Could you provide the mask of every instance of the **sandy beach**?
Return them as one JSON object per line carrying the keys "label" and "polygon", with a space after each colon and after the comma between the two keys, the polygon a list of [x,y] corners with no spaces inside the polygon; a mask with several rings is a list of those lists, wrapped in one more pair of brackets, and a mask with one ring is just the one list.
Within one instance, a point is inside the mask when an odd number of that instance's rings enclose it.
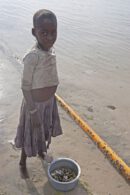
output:
{"label": "sandy beach", "polygon": [[55,191],[50,185],[46,174],[47,164],[39,159],[39,157],[28,159],[27,163],[30,179],[26,180],[21,179],[19,171],[19,166],[20,150],[15,150],[9,142],[15,138],[18,122],[21,103],[22,99],[21,84],[22,59],[26,51],[34,45],[35,39],[31,36],[32,21],[32,17],[36,10],[46,8],[55,12],[58,18],[58,37],[55,45],[57,57],[57,62],[60,84],[56,93],[63,98],[96,133],[119,155],[126,164],[130,167],[130,74],[130,59],[129,55],[130,45],[130,27],[129,23],[130,19],[130,4],[129,0],[123,1],[117,0],[103,1],[95,0],[82,1],[73,0],[68,2],[64,0],[60,3],[56,0],[52,1],[37,1],[31,0],[25,1],[21,0],[17,1],[13,0],[8,0],[4,1],[0,0],[0,22],[1,26],[0,33],[0,195],[130,195],[130,186],[88,136],[67,114],[59,105],[59,110],[63,131],[63,135],[53,139],[51,146],[48,152],[55,159],[59,157],[68,157],[77,161],[81,168],[81,174],[78,186],[72,191],[65,193]]}
{"label": "sandy beach", "polygon": [[[81,168],[80,182],[76,189],[70,192],[64,193],[58,192],[53,189],[48,182],[45,165],[39,158],[34,158],[28,159],[28,167],[30,179],[26,180],[21,179],[18,166],[20,154],[20,150],[14,150],[8,141],[14,138],[15,136],[19,116],[19,112],[22,96],[19,86],[20,84],[20,78],[16,69],[11,66],[8,70],[5,66],[6,71],[1,69],[1,76],[4,86],[0,104],[1,104],[1,113],[3,107],[3,113],[5,110],[7,114],[3,118],[0,123],[1,135],[0,149],[1,159],[0,164],[1,168],[0,175],[0,195],[26,195],[30,194],[35,195],[58,195],[62,194],[75,195],[83,195],[87,194],[100,195],[130,195],[130,187],[124,179],[97,148],[91,140],[66,113],[66,112],[59,107],[59,111],[64,134],[54,139],[50,148],[49,153],[54,159],[58,157],[68,157],[77,161]],[[118,119],[122,119],[118,110],[125,106],[121,104],[122,107],[117,107],[119,99],[115,102],[105,101],[103,97],[99,97],[98,94],[92,94],[90,87],[82,84],[82,88],[78,89],[80,83],[75,78],[75,85],[67,84],[63,77],[63,79],[57,93],[61,95],[72,107],[78,111],[78,112],[96,131],[105,130],[104,126],[108,125],[110,130],[112,130],[115,122],[119,130],[121,128],[115,119],[111,120],[114,114],[118,115]],[[14,77],[8,77],[8,82],[11,83],[11,88],[15,89],[11,94],[11,96],[5,96],[9,93],[10,89],[5,81],[7,77],[12,72]],[[107,105],[117,106],[115,110],[111,110]],[[9,61],[6,61],[5,65],[8,65]],[[100,98],[102,105],[98,103]],[[112,134],[110,141],[114,139]],[[120,151],[124,151],[120,145]],[[103,109],[103,105],[107,107]],[[103,88],[101,88],[102,92]]]}

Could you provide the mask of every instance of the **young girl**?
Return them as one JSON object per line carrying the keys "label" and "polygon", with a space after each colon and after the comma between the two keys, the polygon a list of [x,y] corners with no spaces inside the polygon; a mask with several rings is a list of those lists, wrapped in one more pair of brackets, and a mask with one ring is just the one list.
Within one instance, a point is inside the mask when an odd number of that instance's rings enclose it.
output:
{"label": "young girl", "polygon": [[32,33],[35,37],[37,41],[36,45],[32,48],[30,52],[24,57],[23,62],[24,66],[22,82],[22,90],[24,98],[22,103],[19,123],[15,140],[15,144],[17,148],[22,148],[21,154],[21,158],[19,164],[23,179],[28,177],[26,166],[26,158],[38,155],[44,159],[48,149],[51,142],[51,138],[62,134],[56,101],[55,94],[57,87],[59,83],[58,78],[56,66],[56,59],[55,52],[53,46],[56,40],[57,36],[57,21],[56,17],[54,13],[48,10],[40,10],[34,14],[33,19],[33,26]]}

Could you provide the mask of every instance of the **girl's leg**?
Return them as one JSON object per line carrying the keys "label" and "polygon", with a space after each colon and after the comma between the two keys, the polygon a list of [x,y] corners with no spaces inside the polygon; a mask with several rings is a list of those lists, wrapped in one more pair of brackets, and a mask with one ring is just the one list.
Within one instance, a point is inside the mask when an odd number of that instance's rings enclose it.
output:
{"label": "girl's leg", "polygon": [[44,161],[45,155],[42,151],[38,151],[38,153],[39,157],[43,159]]}
{"label": "girl's leg", "polygon": [[29,178],[28,172],[26,166],[27,155],[26,154],[24,148],[22,148],[21,154],[21,158],[19,164],[21,176],[23,179]]}
{"label": "girl's leg", "polygon": [[19,164],[22,166],[26,167],[26,161],[27,157],[24,149],[23,147],[21,153],[21,158]]}
{"label": "girl's leg", "polygon": [[43,159],[44,161],[45,156],[43,152],[43,151],[42,147],[43,149],[42,145],[44,144],[44,147],[46,147],[45,143],[42,143],[42,139],[40,138],[42,138],[42,134],[39,128],[38,144],[38,153],[39,157]]}

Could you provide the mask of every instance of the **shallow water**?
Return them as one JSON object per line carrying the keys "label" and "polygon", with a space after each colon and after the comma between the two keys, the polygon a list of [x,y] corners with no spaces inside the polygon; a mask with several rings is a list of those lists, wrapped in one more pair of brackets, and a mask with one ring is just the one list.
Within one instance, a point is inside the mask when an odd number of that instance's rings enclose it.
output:
{"label": "shallow water", "polygon": [[[32,17],[35,11],[42,8],[50,9],[56,13],[58,20],[58,38],[55,45],[57,53],[58,67],[61,83],[65,80],[68,83],[76,85],[74,81],[76,76],[81,74],[83,85],[85,81],[86,77],[92,77],[90,81],[94,82],[94,76],[97,80],[97,86],[99,85],[101,90],[103,86],[102,74],[109,79],[109,75],[113,75],[116,80],[115,87],[123,86],[124,88],[121,93],[127,92],[127,85],[129,90],[130,60],[129,54],[130,46],[130,0],[121,1],[123,0],[90,0],[86,1],[82,0],[80,2],[76,0],[62,0],[59,4],[59,0],[50,0],[46,1],[36,0],[38,1],[30,0],[27,1],[23,0],[6,0],[4,1],[0,0],[0,58],[0,107],[1,105],[0,114],[0,121],[7,117],[8,113],[12,110],[13,101],[19,93],[15,89],[19,88],[20,77],[22,68],[20,62],[26,50],[35,43],[35,38],[31,35],[32,21]],[[102,131],[103,137],[109,137],[109,136]],[[109,85],[113,86],[113,79],[109,84]],[[84,72],[84,76],[80,73]],[[107,86],[107,81],[104,82]]]}
{"label": "shallow water", "polygon": [[40,1],[28,0],[29,1],[21,0],[16,1],[12,0],[6,0],[4,1],[0,0],[0,15],[1,13],[0,22],[1,26],[0,33],[0,50],[6,54],[10,53],[10,55],[17,55],[21,58],[24,53],[30,46],[33,42],[34,38],[30,35],[32,24],[32,16],[35,11],[39,9],[44,8],[50,9],[55,12],[58,18],[58,39],[56,45],[57,51],[60,59],[64,57],[64,61],[69,61],[70,64],[74,63],[82,65],[84,67],[88,67],[92,69],[96,67],[97,69],[102,68],[109,69],[113,68],[117,66],[123,70],[128,68],[129,64],[130,33],[130,11],[130,1],[128,0],[123,1],[119,0],[108,1],[104,0],[91,0],[85,1],[81,0],[80,3],[76,0],[67,1],[63,0],[60,4],[57,0]]}

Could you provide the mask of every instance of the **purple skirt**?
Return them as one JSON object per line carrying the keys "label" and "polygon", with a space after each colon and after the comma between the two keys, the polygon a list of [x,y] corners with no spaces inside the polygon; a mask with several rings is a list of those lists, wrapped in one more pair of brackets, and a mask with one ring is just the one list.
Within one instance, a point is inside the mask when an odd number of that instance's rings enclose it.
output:
{"label": "purple skirt", "polygon": [[36,156],[38,152],[47,152],[47,148],[48,148],[51,142],[51,137],[55,137],[62,134],[62,128],[61,130],[60,120],[58,112],[57,104],[55,96],[54,96],[49,99],[49,100],[42,102],[36,102],[35,105],[38,111],[39,116],[41,121],[41,127],[39,128],[33,129],[31,126],[30,118],[30,114],[27,108],[27,105],[25,100],[23,99],[22,105],[21,108],[19,124],[17,129],[17,133],[15,139],[15,146],[18,148],[24,148],[25,152],[28,157]]}

